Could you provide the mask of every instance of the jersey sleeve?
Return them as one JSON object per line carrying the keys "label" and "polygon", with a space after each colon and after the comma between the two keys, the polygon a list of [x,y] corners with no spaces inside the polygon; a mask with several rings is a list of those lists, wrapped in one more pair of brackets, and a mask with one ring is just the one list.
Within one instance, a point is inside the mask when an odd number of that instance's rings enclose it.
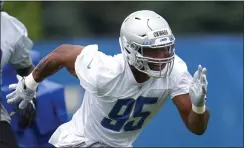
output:
{"label": "jersey sleeve", "polygon": [[193,78],[192,77],[189,72],[187,66],[185,62],[177,56],[176,55],[176,59],[174,69],[173,68],[174,81],[172,89],[170,91],[170,96],[172,100],[175,96],[176,96],[184,94],[189,93],[189,89]]}
{"label": "jersey sleeve", "polygon": [[31,50],[33,46],[33,42],[29,39],[27,30],[25,26],[17,19],[13,17],[8,15],[7,13],[3,13],[3,15],[1,15],[3,20],[3,28],[7,34],[3,36],[7,38],[6,40],[11,47],[9,48],[13,51],[10,52],[12,53],[10,57],[9,62],[15,69],[25,68],[31,65],[32,63],[32,61],[30,55],[30,50]]}
{"label": "jersey sleeve", "polygon": [[171,96],[171,100],[172,99],[176,96],[184,94],[189,93],[189,88],[191,84],[192,78],[192,77],[188,71],[187,71],[183,72],[183,73],[179,81],[173,88],[171,91],[170,98]]}
{"label": "jersey sleeve", "polygon": [[[80,81],[80,85],[86,90],[95,94],[98,96],[102,96],[101,92],[98,90],[107,84],[114,78],[115,78],[118,73],[119,67],[118,69],[117,64],[116,62],[112,56],[106,55],[98,50],[98,46],[96,45],[89,45],[85,47],[77,58],[75,64],[75,70],[78,77]],[[107,93],[105,92],[104,92],[102,93]]]}
{"label": "jersey sleeve", "polygon": [[26,36],[21,36],[21,37],[16,43],[14,46],[14,51],[10,58],[9,63],[16,69],[26,68],[32,64],[32,61],[30,56],[30,52],[32,48],[32,41]]}

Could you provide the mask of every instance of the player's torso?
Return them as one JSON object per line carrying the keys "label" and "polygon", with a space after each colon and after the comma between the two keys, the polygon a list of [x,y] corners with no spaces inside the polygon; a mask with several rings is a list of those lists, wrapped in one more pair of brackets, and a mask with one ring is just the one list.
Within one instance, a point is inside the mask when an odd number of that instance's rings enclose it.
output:
{"label": "player's torso", "polygon": [[[123,76],[114,82],[114,85],[109,85],[105,87],[111,87],[110,92],[104,99],[98,100],[98,103],[102,104],[103,111],[108,117],[101,119],[101,125],[105,128],[117,132],[121,133],[126,132],[131,132],[138,133],[151,119],[161,108],[162,104],[166,101],[169,91],[169,86],[166,85],[167,83],[165,79],[150,79],[142,84],[138,84],[134,79],[129,71],[124,73],[124,76]],[[112,101],[108,104],[108,100]]]}
{"label": "player's torso", "polygon": [[[185,63],[176,55],[175,62],[171,75],[166,78],[151,78],[147,81],[141,84],[137,83],[129,66],[122,54],[112,57],[95,51],[91,56],[90,52],[97,46],[89,46],[84,49],[85,51],[77,58],[75,66],[81,85],[86,88],[82,105],[74,115],[72,121],[74,127],[80,136],[82,135],[87,141],[103,142],[114,147],[126,147],[131,146],[141,131],[158,111],[162,108],[162,106],[173,89],[179,81],[186,67]],[[91,68],[87,68],[87,64],[91,63],[92,60]]]}
{"label": "player's torso", "polygon": [[169,91],[170,84],[167,79],[150,79],[146,82],[142,84],[138,84],[135,80],[129,67],[126,67],[123,73],[122,73],[109,82],[108,84],[98,90],[99,94],[103,94],[103,96],[97,97],[87,92],[85,93],[83,105],[80,109],[80,113],[79,118],[81,117],[83,124],[82,129],[83,129],[82,133],[87,137],[92,139],[101,140],[101,142],[109,143],[115,147],[120,146],[130,146],[137,137],[140,132],[143,128],[161,108],[167,98]]}

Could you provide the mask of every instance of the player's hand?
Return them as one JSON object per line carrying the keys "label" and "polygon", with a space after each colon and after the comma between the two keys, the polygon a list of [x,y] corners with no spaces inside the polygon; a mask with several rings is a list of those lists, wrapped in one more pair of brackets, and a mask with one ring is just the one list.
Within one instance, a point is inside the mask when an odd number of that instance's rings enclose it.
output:
{"label": "player's hand", "polygon": [[17,76],[18,82],[17,84],[13,84],[9,85],[10,90],[11,89],[15,89],[16,90],[6,96],[7,102],[7,103],[11,104],[20,102],[21,100],[21,103],[19,105],[19,109],[24,109],[30,101],[34,98],[36,91],[37,90],[34,90],[27,88],[25,82],[25,78],[18,75]]}
{"label": "player's hand", "polygon": [[18,123],[19,128],[23,129],[32,127],[32,125],[34,125],[36,117],[36,98],[33,98],[33,100],[29,102],[25,108],[23,109],[19,109],[20,115]]}
{"label": "player's hand", "polygon": [[207,71],[206,68],[202,68],[201,64],[200,66],[199,64],[198,69],[195,73],[193,77],[193,82],[192,80],[191,86],[189,92],[189,93],[191,100],[192,104],[196,107],[201,107],[205,105],[207,90],[207,86],[208,84],[206,76]]}

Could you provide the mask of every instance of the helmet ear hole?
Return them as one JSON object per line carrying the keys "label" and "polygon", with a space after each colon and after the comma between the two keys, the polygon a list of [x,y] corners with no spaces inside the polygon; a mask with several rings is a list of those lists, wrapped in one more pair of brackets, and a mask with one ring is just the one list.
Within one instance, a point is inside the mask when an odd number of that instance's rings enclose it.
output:
{"label": "helmet ear hole", "polygon": [[130,45],[130,47],[131,49],[136,50],[137,49],[137,45],[133,43]]}
{"label": "helmet ear hole", "polygon": [[134,51],[138,51],[140,48],[140,46],[139,46],[134,43],[133,42],[130,46],[130,48],[134,50]]}

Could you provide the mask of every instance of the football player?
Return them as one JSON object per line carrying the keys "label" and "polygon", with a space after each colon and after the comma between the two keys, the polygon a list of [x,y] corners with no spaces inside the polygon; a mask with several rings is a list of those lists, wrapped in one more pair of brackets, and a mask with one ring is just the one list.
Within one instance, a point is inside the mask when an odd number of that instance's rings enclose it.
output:
{"label": "football player", "polygon": [[48,141],[56,147],[73,147],[77,146],[84,147],[131,147],[133,143],[139,135],[142,130],[160,110],[168,97],[169,95],[177,108],[183,121],[188,129],[194,134],[201,135],[205,132],[209,119],[209,112],[205,104],[207,89],[206,69],[199,65],[193,77],[189,73],[185,62],[180,57],[175,54],[175,38],[167,21],[155,12],[147,10],[142,10],[130,14],[123,22],[121,28],[119,41],[122,53],[114,56],[106,55],[98,50],[98,45],[89,45],[84,47],[79,45],[61,45],[40,61],[40,62],[33,72],[24,79],[21,80],[17,83],[9,86],[16,89],[6,97],[9,104],[22,100],[20,107],[32,100],[35,90],[39,83],[49,76],[52,75],[64,67],[73,75],[79,79],[82,87],[86,90],[84,96],[83,102],[81,106],[73,116],[72,120],[60,126]]}
{"label": "football player", "polygon": [[[21,76],[26,76],[31,73],[34,68],[30,55],[30,51],[33,45],[32,41],[28,37],[26,28],[19,20],[12,16],[2,10],[3,5],[3,1],[0,1],[1,7],[1,37],[0,60],[0,85],[2,85],[1,81],[2,77],[2,69],[4,65],[8,63],[11,64],[18,74],[18,78],[21,79],[20,75]],[[10,116],[4,107],[0,101],[0,148],[18,148],[18,143],[15,136],[10,124],[11,120]],[[29,102],[23,110],[23,108],[17,109],[20,113],[20,117],[18,123],[18,124],[21,129],[26,129],[24,128],[29,127],[34,123],[35,115],[35,106],[33,102]],[[1,94],[0,99],[1,101]]]}

